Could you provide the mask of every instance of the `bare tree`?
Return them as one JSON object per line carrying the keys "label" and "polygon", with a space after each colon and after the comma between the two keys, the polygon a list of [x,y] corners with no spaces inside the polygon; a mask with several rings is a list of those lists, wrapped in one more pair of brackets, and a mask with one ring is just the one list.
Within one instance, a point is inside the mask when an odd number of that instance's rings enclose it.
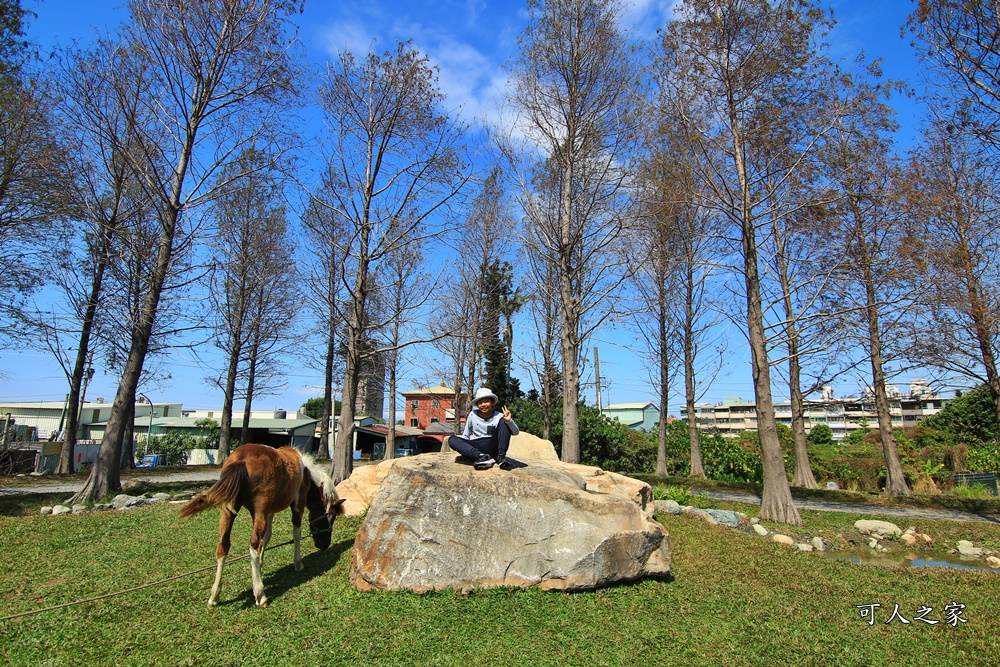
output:
{"label": "bare tree", "polygon": [[435,292],[432,277],[421,270],[424,264],[424,249],[418,241],[398,248],[388,254],[379,282],[379,291],[383,293],[381,299],[385,305],[388,325],[382,332],[380,343],[386,350],[387,392],[389,398],[385,458],[395,458],[396,417],[396,398],[399,373],[403,361],[402,356],[408,341],[407,330],[413,327],[417,318],[428,303]]}
{"label": "bare tree", "polygon": [[[330,427],[335,406],[334,395],[334,384],[342,380],[342,359],[338,353],[343,320],[341,309],[345,280],[344,243],[343,236],[346,226],[329,201],[319,203],[312,201],[307,207],[303,220],[310,260],[307,278],[307,298],[315,311],[315,334],[321,342],[317,361],[324,374],[323,395],[323,408],[320,416],[321,428],[318,456],[322,458],[330,458]],[[320,191],[331,191],[330,187],[325,178]],[[322,193],[313,195],[314,200]]]}
{"label": "bare tree", "polygon": [[892,360],[887,342],[899,338],[899,320],[905,318],[912,296],[899,261],[903,231],[896,201],[897,164],[892,152],[893,113],[884,100],[886,89],[860,78],[845,87],[846,106],[837,121],[836,130],[822,153],[826,175],[840,197],[838,204],[831,208],[832,232],[840,243],[843,260],[838,269],[836,285],[845,330],[859,341],[866,351],[872,374],[872,384],[887,472],[886,492],[891,495],[909,495],[892,426],[887,390],[886,370]]}
{"label": "bare tree", "polygon": [[[821,117],[810,108],[823,101],[822,89],[828,83],[829,69],[817,51],[817,37],[830,23],[818,7],[803,0],[768,2],[764,0],[739,1],[687,0],[680,8],[678,17],[663,29],[664,56],[660,64],[670,73],[669,82],[697,105],[690,116],[682,106],[676,109],[692,135],[701,143],[699,166],[711,195],[702,202],[730,220],[736,232],[734,249],[739,260],[744,289],[747,334],[750,345],[764,476],[761,516],[784,523],[799,525],[800,519],[791,496],[776,428],[762,294],[759,249],[761,227],[770,221],[769,208],[776,195],[767,184],[783,184],[815,148],[817,140],[829,130],[828,124],[810,122]],[[778,162],[768,162],[762,149],[784,134],[781,145],[794,152]]]}
{"label": "bare tree", "polygon": [[1000,422],[1000,373],[997,360],[1000,354],[1000,272],[996,259],[1000,254],[1000,176],[993,158],[978,141],[962,131],[963,114],[933,121],[925,132],[924,141],[911,155],[904,178],[905,208],[910,235],[902,245],[902,251],[913,271],[912,282],[920,287],[921,316],[911,339],[911,359],[937,367],[951,376],[964,377],[987,386],[993,400],[995,414]]}
{"label": "bare tree", "polygon": [[[627,269],[620,254],[613,253],[627,214],[627,162],[634,137],[633,91],[637,88],[638,71],[618,23],[622,7],[617,3],[592,0],[531,0],[528,5],[529,23],[520,38],[520,53],[512,65],[512,104],[520,116],[503,141],[505,154],[513,161],[518,178],[521,202],[530,225],[547,221],[545,214],[530,211],[534,172],[548,172],[559,194],[558,216],[553,226],[538,228],[541,251],[558,267],[563,395],[563,429],[561,458],[569,462],[580,462],[579,413],[581,352],[589,335],[604,321],[609,311],[608,296],[617,290]],[[515,130],[525,135],[525,145],[515,148],[511,136]],[[540,148],[548,160],[535,158]]]}
{"label": "bare tree", "polygon": [[996,1],[918,0],[917,7],[906,24],[916,38],[915,43],[924,62],[930,65],[937,78],[932,80],[942,97],[947,100],[961,99],[966,110],[963,128],[996,149],[1000,148],[1000,6]]}
{"label": "bare tree", "polygon": [[[244,398],[249,398],[244,411],[245,420],[249,414],[253,395],[258,387],[267,384],[257,368],[261,360],[272,356],[274,345],[265,350],[261,346],[262,338],[275,344],[282,339],[290,316],[288,310],[292,291],[288,228],[282,196],[282,184],[269,169],[272,159],[250,147],[220,173],[220,179],[228,184],[213,204],[216,215],[216,267],[211,291],[214,317],[215,343],[226,355],[226,368],[222,377],[212,376],[211,380],[223,390],[223,404],[219,441],[219,457],[224,460],[229,454],[233,404],[239,388]],[[244,426],[243,433],[247,437],[249,429]]]}
{"label": "bare tree", "polygon": [[705,479],[695,405],[699,396],[710,386],[722,357],[716,354],[709,362],[703,354],[708,348],[720,346],[718,319],[712,316],[709,285],[713,272],[714,239],[718,225],[697,202],[699,198],[696,170],[688,156],[691,146],[683,142],[683,135],[666,112],[653,125],[647,137],[648,154],[643,171],[642,201],[645,213],[636,229],[636,247],[642,250],[640,268],[633,280],[640,301],[637,314],[638,327],[647,343],[658,377],[653,380],[660,393],[660,420],[658,434],[657,475],[666,476],[666,447],[671,371],[671,365],[679,366],[683,373],[685,406],[690,443],[690,477]]}
{"label": "bare tree", "polygon": [[462,129],[440,110],[441,97],[434,72],[425,58],[406,43],[399,43],[394,51],[367,55],[361,62],[346,51],[330,66],[320,92],[322,106],[332,134],[327,174],[330,189],[313,201],[327,202],[345,225],[342,250],[349,269],[344,272],[344,340],[345,370],[339,433],[332,457],[331,475],[338,482],[351,474],[354,410],[360,373],[365,356],[378,352],[371,345],[370,331],[380,329],[383,323],[369,312],[375,271],[390,253],[420,237],[436,234],[435,217],[457,196],[467,179],[461,145]]}
{"label": "bare tree", "polygon": [[66,425],[57,473],[72,473],[82,396],[94,353],[92,338],[104,316],[106,275],[117,258],[121,231],[133,222],[142,207],[138,202],[140,185],[131,167],[130,152],[136,150],[129,125],[146,120],[138,118],[138,96],[145,86],[142,80],[131,81],[129,86],[107,86],[110,68],[122,57],[109,42],[100,40],[93,53],[79,52],[65,54],[60,64],[57,83],[60,102],[57,108],[63,125],[74,134],[77,180],[70,192],[80,219],[80,255],[74,256],[72,248],[67,248],[66,261],[61,263],[64,279],[57,281],[70,302],[73,322],[69,329],[75,336],[76,352],[74,361],[60,359],[70,384]]}
{"label": "bare tree", "polygon": [[[133,128],[142,159],[134,170],[143,175],[147,196],[153,200],[160,228],[154,265],[102,445],[87,483],[75,497],[78,501],[99,499],[120,488],[118,466],[127,416],[134,401],[162,293],[175,256],[175,242],[198,204],[211,198],[217,189],[211,185],[213,175],[246,145],[271,148],[270,140],[277,127],[276,118],[293,87],[289,44],[283,29],[283,18],[299,6],[290,0],[209,0],[192,4],[181,0],[133,0],[129,3],[130,21],[121,28],[122,49],[130,56],[110,75],[135,78],[135,72],[144,71],[151,85],[140,101],[155,119],[155,132],[148,125]],[[162,141],[161,127],[170,140]]]}
{"label": "bare tree", "polygon": [[53,100],[45,80],[30,70],[34,50],[25,39],[26,20],[31,13],[21,8],[19,0],[3,0],[0,4],[0,248],[0,345],[8,346],[23,333],[23,317],[29,297],[45,280],[49,266],[66,233],[59,221],[69,214],[70,204],[64,196],[73,186],[65,150],[61,145],[53,119]]}

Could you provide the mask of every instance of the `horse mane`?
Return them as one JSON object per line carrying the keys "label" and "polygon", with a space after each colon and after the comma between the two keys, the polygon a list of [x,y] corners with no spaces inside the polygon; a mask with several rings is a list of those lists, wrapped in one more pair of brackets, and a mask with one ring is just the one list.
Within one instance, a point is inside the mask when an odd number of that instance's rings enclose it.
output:
{"label": "horse mane", "polygon": [[318,465],[310,454],[300,453],[303,467],[308,470],[310,475],[314,481],[318,483],[322,490],[324,497],[326,503],[339,499],[332,479],[329,474]]}

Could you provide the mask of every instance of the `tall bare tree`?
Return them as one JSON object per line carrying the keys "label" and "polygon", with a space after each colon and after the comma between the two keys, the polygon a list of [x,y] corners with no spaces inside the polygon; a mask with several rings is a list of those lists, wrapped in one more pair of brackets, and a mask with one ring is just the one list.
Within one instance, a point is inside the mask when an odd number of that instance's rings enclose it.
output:
{"label": "tall bare tree", "polygon": [[[307,278],[307,299],[313,306],[315,313],[315,334],[321,342],[317,356],[318,366],[323,369],[323,408],[320,416],[321,428],[318,456],[322,458],[330,458],[330,428],[335,407],[334,394],[334,385],[342,380],[342,365],[339,350],[343,318],[341,312],[345,279],[344,249],[346,245],[342,236],[347,227],[328,201],[321,203],[312,200],[302,218],[310,260]],[[331,188],[324,177],[324,183],[314,198],[322,197],[322,191],[330,192]]]}
{"label": "tall bare tree", "polygon": [[690,443],[690,477],[705,478],[695,407],[696,402],[714,378],[721,355],[707,359],[706,351],[722,343],[709,297],[717,224],[699,204],[697,174],[689,153],[692,146],[684,141],[680,123],[675,123],[665,108],[656,112],[656,120],[650,122],[646,139],[647,155],[643,168],[642,195],[644,214],[637,228],[635,247],[643,249],[640,268],[634,279],[640,301],[637,316],[640,320],[639,328],[651,351],[658,377],[653,382],[659,388],[661,417],[658,432],[657,475],[666,476],[666,447],[671,371],[676,375],[679,367],[684,379],[684,396]]}
{"label": "tall bare tree", "polygon": [[342,251],[349,268],[344,275],[344,340],[345,370],[339,434],[332,457],[332,477],[338,482],[351,474],[354,413],[359,377],[366,355],[379,352],[371,346],[371,332],[384,324],[370,312],[374,272],[390,253],[419,237],[440,233],[436,216],[442,215],[468,179],[462,155],[462,128],[439,109],[442,99],[435,72],[426,59],[405,42],[394,49],[381,55],[371,53],[361,60],[346,51],[330,66],[321,88],[320,99],[332,136],[326,172],[330,189],[313,201],[327,202],[345,225]]}
{"label": "tall bare tree", "polygon": [[930,122],[920,146],[913,151],[905,171],[905,209],[910,235],[901,247],[908,265],[914,269],[913,281],[920,285],[921,318],[912,338],[912,358],[941,369],[950,376],[964,377],[988,386],[997,417],[1000,421],[1000,299],[1000,267],[996,260],[1000,253],[1000,176],[994,158],[977,139],[962,131],[963,114]]}
{"label": "tall bare tree", "polygon": [[[744,291],[747,334],[749,342],[764,476],[761,517],[795,525],[801,522],[791,496],[776,428],[763,303],[759,242],[775,193],[768,190],[768,183],[783,183],[829,128],[802,121],[819,117],[810,108],[823,99],[822,92],[830,73],[818,50],[818,38],[830,22],[818,6],[803,0],[728,0],[688,0],[679,7],[677,18],[662,30],[664,55],[661,61],[680,97],[695,102],[695,114],[688,114],[682,106],[677,109],[692,135],[702,143],[699,165],[710,196],[702,202],[732,222]],[[795,153],[777,162],[764,161],[762,147],[787,134],[781,144]]]}
{"label": "tall bare tree", "polygon": [[894,113],[884,100],[887,90],[866,75],[843,78],[845,103],[834,132],[822,153],[826,176],[841,198],[831,209],[832,235],[841,242],[842,261],[838,268],[836,286],[847,333],[855,338],[865,350],[872,371],[872,385],[887,473],[886,492],[891,495],[909,495],[893,430],[887,390],[887,371],[893,359],[889,342],[899,338],[899,321],[906,317],[907,307],[912,301],[912,294],[904,275],[907,271],[900,263],[903,233],[897,201],[898,164],[893,152]]}
{"label": "tall bare tree", "polygon": [[60,360],[70,384],[66,425],[57,473],[72,473],[82,395],[95,350],[93,344],[100,319],[104,318],[106,280],[121,247],[121,232],[135,221],[143,207],[139,202],[141,185],[132,169],[130,152],[137,150],[129,125],[149,121],[138,117],[138,99],[145,82],[139,79],[126,86],[107,86],[109,71],[122,56],[107,41],[100,41],[92,53],[72,52],[65,54],[60,64],[57,83],[60,102],[57,108],[63,125],[75,136],[74,152],[77,164],[75,186],[69,190],[81,223],[78,256],[69,255],[63,264],[65,279],[58,282],[72,304],[73,323],[70,328],[75,338],[76,353],[73,362]]}
{"label": "tall bare tree", "polygon": [[[261,339],[278,342],[287,328],[291,275],[288,228],[280,181],[269,169],[274,160],[250,147],[220,173],[220,179],[228,184],[213,204],[216,215],[216,265],[211,292],[214,315],[215,343],[226,355],[226,367],[222,377],[212,376],[212,380],[223,390],[223,406],[220,426],[219,455],[221,460],[229,455],[233,405],[238,393],[249,399],[244,411],[245,418],[249,413],[254,391],[263,379],[255,367],[261,358],[270,357],[270,353],[262,354]],[[254,359],[253,382],[249,380],[251,359]],[[241,431],[248,436],[249,428]]]}
{"label": "tall bare tree", "polygon": [[[519,39],[520,52],[511,67],[512,87],[511,102],[518,114],[515,127],[526,139],[527,146],[516,151],[509,140],[504,141],[507,156],[513,158],[520,183],[520,199],[530,225],[548,221],[548,216],[528,209],[536,171],[552,175],[559,195],[558,214],[553,226],[539,227],[540,250],[558,267],[563,396],[562,460],[580,462],[579,412],[581,354],[588,336],[603,322],[609,312],[608,296],[617,290],[627,270],[620,254],[613,253],[627,214],[627,163],[634,138],[634,98],[638,77],[635,61],[619,25],[621,4],[594,0],[529,0],[529,23]],[[535,157],[539,148],[548,158],[540,161]],[[525,165],[519,154],[532,156]]]}
{"label": "tall bare tree", "polygon": [[389,398],[385,458],[395,458],[396,419],[396,398],[400,370],[404,361],[402,356],[407,342],[407,330],[413,328],[417,317],[428,303],[435,292],[432,277],[422,270],[424,263],[424,248],[417,242],[396,248],[389,254],[379,281],[379,291],[383,293],[381,299],[385,305],[388,326],[382,331],[379,342],[386,350],[387,393]]}
{"label": "tall bare tree", "polygon": [[[130,21],[121,28],[122,50],[130,56],[110,75],[127,79],[145,71],[150,85],[141,102],[155,120],[155,131],[149,125],[132,128],[142,159],[135,169],[145,180],[146,195],[154,202],[160,232],[151,276],[102,444],[87,482],[75,497],[78,501],[99,499],[121,488],[118,469],[123,436],[160,304],[161,294],[175,255],[175,241],[194,212],[192,208],[214,196],[213,175],[246,145],[270,148],[280,112],[294,89],[291,48],[284,29],[284,18],[300,4],[289,0],[207,0],[195,4],[180,0],[132,0],[129,4]],[[162,141],[161,127],[170,141]]]}

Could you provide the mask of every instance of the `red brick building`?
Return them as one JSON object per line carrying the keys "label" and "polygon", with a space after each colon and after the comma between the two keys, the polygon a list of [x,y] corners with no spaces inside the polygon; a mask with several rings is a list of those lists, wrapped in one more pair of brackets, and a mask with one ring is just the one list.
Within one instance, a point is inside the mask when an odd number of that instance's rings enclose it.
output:
{"label": "red brick building", "polygon": [[[404,425],[421,429],[426,429],[433,423],[439,423],[454,424],[455,418],[454,402],[455,394],[454,390],[442,383],[438,386],[411,390],[401,393],[405,400],[405,408]],[[464,407],[468,403],[468,394],[463,392],[460,399]]]}

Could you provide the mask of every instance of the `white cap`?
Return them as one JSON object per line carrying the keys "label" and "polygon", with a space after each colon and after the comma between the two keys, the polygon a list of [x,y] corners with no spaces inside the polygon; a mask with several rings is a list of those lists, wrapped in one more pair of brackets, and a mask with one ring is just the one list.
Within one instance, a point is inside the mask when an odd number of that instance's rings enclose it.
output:
{"label": "white cap", "polygon": [[482,400],[487,398],[492,400],[494,404],[498,401],[498,397],[488,388],[482,386],[476,393],[472,404],[478,404],[478,402]]}

